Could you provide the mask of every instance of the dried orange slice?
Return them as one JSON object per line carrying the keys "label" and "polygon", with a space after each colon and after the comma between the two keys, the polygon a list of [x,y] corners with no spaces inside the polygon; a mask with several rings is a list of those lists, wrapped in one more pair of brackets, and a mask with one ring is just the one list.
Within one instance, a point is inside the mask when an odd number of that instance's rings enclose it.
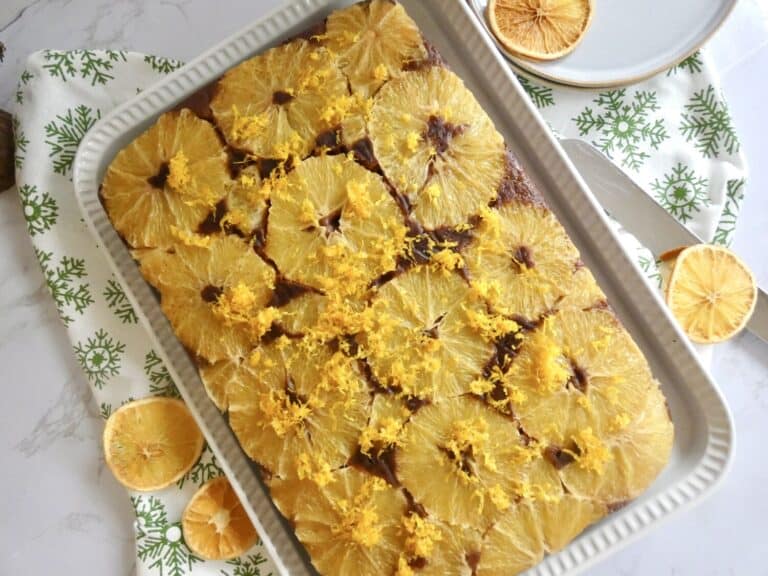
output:
{"label": "dried orange slice", "polygon": [[186,544],[195,555],[210,560],[222,560],[234,558],[244,553],[258,541],[257,533],[233,489],[226,478],[221,476],[206,483],[195,493],[185,508],[182,519],[182,530]]}
{"label": "dried orange slice", "polygon": [[517,56],[538,60],[551,60],[564,56],[574,49],[585,33],[591,21],[593,6],[593,0],[489,0],[487,16],[493,34],[506,49]]}
{"label": "dried orange slice", "polygon": [[667,293],[667,302],[673,314],[691,339],[699,343],[711,343],[723,341],[737,334],[745,325],[753,311],[757,297],[757,285],[753,275],[744,262],[728,249],[711,245],[701,244],[684,249],[677,257],[669,282]]}
{"label": "dried orange slice", "polygon": [[107,421],[103,436],[103,440],[106,462],[117,480],[126,487],[139,491],[155,491],[171,485],[185,475],[199,458],[203,447],[203,436],[187,407],[181,400],[158,397],[151,397],[126,404],[113,413]]}

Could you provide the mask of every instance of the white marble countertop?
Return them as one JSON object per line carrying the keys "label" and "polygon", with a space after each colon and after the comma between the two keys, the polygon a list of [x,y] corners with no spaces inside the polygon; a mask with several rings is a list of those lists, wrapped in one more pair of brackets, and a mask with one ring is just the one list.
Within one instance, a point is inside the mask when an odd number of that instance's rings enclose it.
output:
{"label": "white marble countertop", "polygon": [[[104,467],[99,438],[103,425],[48,293],[26,232],[21,207],[14,191],[0,195],[0,360],[3,395],[0,405],[0,574],[34,576],[46,574],[126,575],[134,573],[132,513],[128,498]],[[768,434],[768,345],[746,333],[714,350],[713,374],[727,398],[735,419],[737,440],[733,469],[720,490],[700,507],[677,516],[589,572],[601,576],[675,575],[680,576],[768,575],[765,559],[765,519],[768,515],[768,467],[763,455]],[[0,65],[0,108],[11,108],[12,93],[25,56],[36,49],[95,47],[123,48],[187,59],[273,7],[275,0],[0,0],[0,40],[8,46],[5,63]],[[763,286],[768,286],[768,154],[764,143],[768,124],[768,7],[763,0],[741,0],[731,18],[709,44],[722,76],[723,85],[751,170],[746,198],[738,225],[734,249],[750,264]]]}

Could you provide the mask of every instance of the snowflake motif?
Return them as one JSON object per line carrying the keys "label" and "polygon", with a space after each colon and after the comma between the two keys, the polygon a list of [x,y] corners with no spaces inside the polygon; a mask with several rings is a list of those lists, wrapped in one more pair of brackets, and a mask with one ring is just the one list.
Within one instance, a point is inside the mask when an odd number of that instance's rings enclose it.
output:
{"label": "snowflake motif", "polygon": [[153,395],[180,398],[181,396],[166,367],[163,363],[161,359],[154,350],[150,350],[145,356],[143,369],[150,381],[150,391]]}
{"label": "snowflake motif", "polygon": [[121,364],[121,357],[125,350],[125,344],[113,338],[103,329],[99,329],[92,337],[87,338],[86,342],[78,342],[74,348],[78,360],[88,379],[97,389],[101,389],[111,378],[119,373]]}
{"label": "snowflake motif", "polygon": [[87,307],[94,302],[88,283],[81,281],[86,277],[85,260],[64,256],[57,266],[52,264],[52,252],[47,252],[35,248],[35,252],[42,268],[45,279],[58,310],[61,319],[65,325],[69,325],[74,319],[68,312],[73,308],[76,313],[82,314]]}
{"label": "snowflake motif", "polygon": [[744,189],[746,181],[743,177],[742,179],[728,180],[726,186],[726,202],[713,238],[713,243],[728,246],[731,242],[733,233],[736,226],[736,220],[740,210],[741,203],[744,197]]}
{"label": "snowflake motif", "polygon": [[682,223],[688,222],[693,216],[693,212],[700,212],[702,205],[710,205],[711,201],[708,195],[709,180],[705,178],[697,176],[694,171],[683,164],[679,162],[670,173],[664,174],[663,182],[656,179],[650,186],[655,192],[654,196],[659,203]]}
{"label": "snowflake motif", "polygon": [[17,88],[15,97],[16,101],[20,105],[24,103],[25,94],[24,93],[24,88],[34,77],[29,71],[25,69],[22,73],[19,81],[17,84]]}
{"label": "snowflake motif", "polygon": [[160,500],[151,496],[145,500],[145,499],[139,496],[131,497],[131,503],[132,503],[140,530],[145,527],[158,527],[167,524],[167,517],[165,508]]}
{"label": "snowflake motif", "polygon": [[52,77],[65,81],[77,74],[77,69],[75,65],[76,51],[64,52],[50,50],[46,50],[43,56],[47,63],[42,66],[47,70]]}
{"label": "snowflake motif", "polygon": [[46,50],[43,55],[46,62],[43,66],[52,77],[60,79],[65,82],[78,75],[84,79],[90,79],[91,86],[102,85],[115,78],[108,72],[112,71],[115,62],[126,61],[126,53],[122,51],[108,50],[104,51],[86,50],[77,50],[64,52],[52,50]]}
{"label": "snowflake motif", "polygon": [[547,87],[536,83],[521,75],[517,75],[517,78],[520,84],[536,107],[540,109],[555,105],[552,88]]}
{"label": "snowflake motif", "polygon": [[722,151],[732,154],[737,153],[740,148],[739,140],[732,125],[729,112],[723,101],[718,98],[712,85],[695,93],[691,97],[689,103],[684,106],[687,112],[683,113],[680,127],[680,131],[687,141],[694,141],[696,147],[702,154],[706,158],[718,157]]}
{"label": "snowflake motif", "polygon": [[101,417],[105,420],[109,418],[112,412],[112,407],[111,403],[102,402],[99,407],[99,412]]}
{"label": "snowflake motif", "polygon": [[[114,62],[121,61],[126,62],[126,55],[124,51],[107,50],[101,53],[89,50],[79,51],[81,56],[81,64],[80,73],[82,78],[91,78],[91,86],[98,84],[102,85],[115,78],[107,72],[112,70]],[[98,55],[103,53],[103,56]]]}
{"label": "snowflake motif", "polygon": [[49,157],[53,159],[53,168],[55,173],[65,175],[70,173],[77,149],[82,139],[89,129],[94,125],[101,115],[99,110],[94,110],[84,105],[78,105],[74,110],[69,108],[64,115],[57,115],[55,120],[45,125],[46,143],[49,147]]}
{"label": "snowflake motif", "polygon": [[151,68],[156,72],[160,74],[168,74],[178,69],[185,64],[181,61],[169,58],[155,56],[153,55],[146,55],[144,58],[144,62],[150,65]]}
{"label": "snowflake motif", "polygon": [[108,281],[102,293],[107,303],[108,308],[114,312],[118,319],[124,324],[137,324],[138,318],[130,302],[126,296],[120,284],[113,278]]}
{"label": "snowflake motif", "polygon": [[691,75],[699,73],[703,70],[703,62],[701,56],[701,54],[698,50],[668,70],[666,76],[678,75],[678,72],[685,71]]}
{"label": "snowflake motif", "polygon": [[272,576],[272,572],[262,575],[260,566],[267,563],[267,559],[260,553],[257,553],[230,560],[226,562],[228,567],[233,567],[233,571],[229,568],[221,570],[222,576]]}
{"label": "snowflake motif", "polygon": [[27,147],[29,142],[20,126],[20,123],[18,117],[14,116],[12,122],[15,144],[15,167],[21,171],[26,155]]}
{"label": "snowflake motif", "polygon": [[[649,114],[659,109],[656,93],[651,91],[636,91],[631,99],[626,98],[626,88],[600,93],[594,101],[598,108],[597,114],[588,106],[574,119],[581,136],[593,134],[597,137],[592,143],[609,157],[619,156],[623,166],[636,170],[640,168],[649,155],[648,148],[656,150],[668,136],[662,119],[650,120]],[[641,149],[641,145],[645,145],[646,149]]]}
{"label": "snowflake motif", "polygon": [[162,502],[154,496],[147,497],[133,496],[131,500],[137,517],[136,528],[137,534],[136,539],[138,556],[147,568],[159,576],[183,576],[191,572],[194,564],[203,562],[191,552],[184,541],[180,522],[169,523],[166,510]]}
{"label": "snowflake motif", "polygon": [[662,278],[658,267],[660,262],[653,259],[645,255],[641,252],[638,256],[637,262],[647,278],[654,283],[660,289],[662,285]]}
{"label": "snowflake motif", "polygon": [[186,483],[190,482],[199,486],[209,481],[225,474],[220,467],[215,456],[206,443],[199,459],[186,475],[176,482],[178,488],[182,489]]}
{"label": "snowflake motif", "polygon": [[23,185],[19,187],[18,192],[21,200],[29,234],[33,237],[44,232],[49,230],[56,223],[58,215],[58,207],[56,201],[48,192],[40,193],[35,185]]}

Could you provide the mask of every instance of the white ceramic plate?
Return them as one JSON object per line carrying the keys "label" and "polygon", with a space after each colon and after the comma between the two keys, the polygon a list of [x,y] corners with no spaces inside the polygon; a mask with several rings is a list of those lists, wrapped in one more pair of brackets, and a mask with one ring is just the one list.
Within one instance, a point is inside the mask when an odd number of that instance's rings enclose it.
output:
{"label": "white ceramic plate", "polygon": [[[723,480],[732,455],[733,425],[724,400],[660,298],[631,258],[623,251],[604,214],[563,151],[464,2],[457,0],[400,0],[404,7],[454,70],[472,90],[572,238],[620,318],[646,356],[665,393],[675,426],[675,440],[669,464],[652,486],[635,501],[590,528],[558,553],[549,556],[525,574],[532,576],[574,576],[675,513],[700,502]],[[282,7],[229,38],[102,118],[83,139],[74,164],[74,187],[83,215],[134,307],[154,349],[158,351],[258,531],[281,576],[313,575],[305,553],[270,501],[252,463],[241,450],[227,422],[208,397],[194,365],[173,332],[155,296],[108,219],[97,195],[102,178],[113,157],[164,112],[244,59],[300,31],[349,0],[290,0]]]}
{"label": "white ceramic plate", "polygon": [[[607,87],[633,83],[667,69],[693,53],[717,30],[735,5],[737,0],[594,0],[594,10],[592,22],[583,39],[572,53],[563,58],[548,62],[534,62],[512,56],[497,42],[499,49],[517,66],[525,71],[554,82],[585,87]],[[467,0],[487,30],[486,9],[489,0]]]}

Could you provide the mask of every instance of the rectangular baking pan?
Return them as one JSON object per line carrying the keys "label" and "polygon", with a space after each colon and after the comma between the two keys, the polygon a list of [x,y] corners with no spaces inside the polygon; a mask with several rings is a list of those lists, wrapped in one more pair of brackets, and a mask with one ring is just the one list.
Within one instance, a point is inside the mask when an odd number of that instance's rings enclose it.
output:
{"label": "rectangular baking pan", "polygon": [[[680,510],[698,503],[720,483],[728,468],[733,448],[733,428],[730,414],[719,391],[697,359],[696,354],[667,311],[657,292],[646,283],[639,269],[621,247],[604,214],[533,106],[529,103],[511,71],[468,6],[460,0],[400,0],[406,10],[476,96],[572,238],[617,313],[646,356],[667,397],[676,432],[671,459],[665,471],[642,497],[594,525],[559,553],[549,556],[526,574],[538,576],[572,575],[582,571]],[[74,170],[75,191],[82,213],[148,332],[153,347],[160,353],[211,447],[244,504],[280,574],[313,574],[306,554],[270,500],[252,464],[240,448],[225,419],[208,398],[192,361],[178,342],[156,299],[110,222],[97,196],[101,180],[114,155],[154,122],[158,116],[241,61],[302,31],[348,1],[328,0],[293,0],[202,54],[193,61],[105,116],[85,137],[78,150]]]}

